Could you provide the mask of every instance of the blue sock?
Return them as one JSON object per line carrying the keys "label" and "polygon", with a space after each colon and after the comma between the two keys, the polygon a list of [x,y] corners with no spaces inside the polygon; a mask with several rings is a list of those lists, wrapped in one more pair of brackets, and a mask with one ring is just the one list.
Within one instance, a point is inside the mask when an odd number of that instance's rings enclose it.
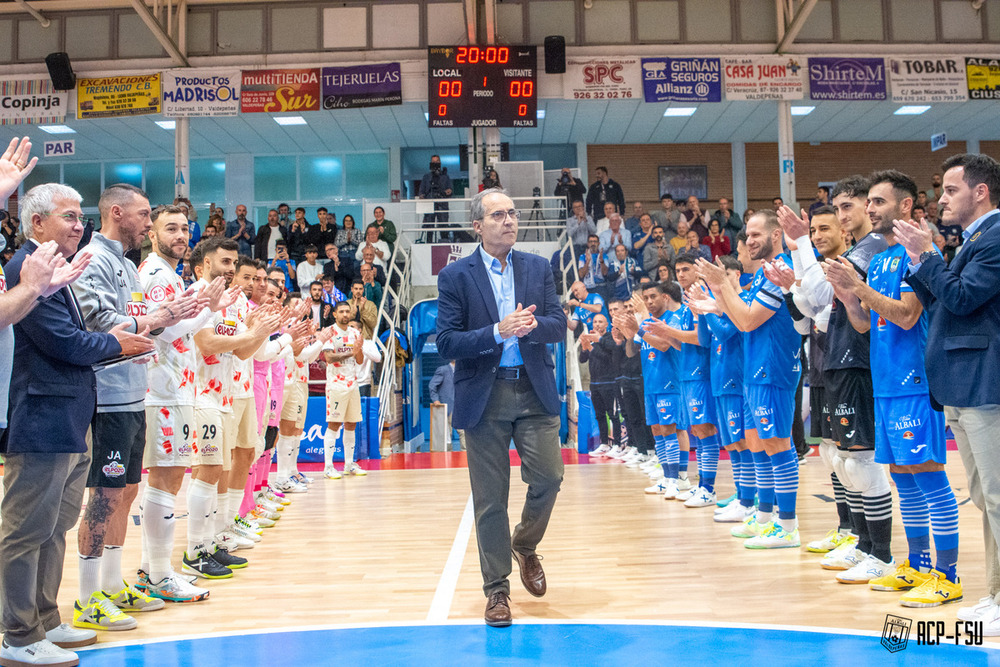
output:
{"label": "blue sock", "polygon": [[921,572],[929,572],[931,567],[930,546],[930,518],[928,506],[923,493],[918,486],[913,474],[905,473],[891,472],[891,477],[896,485],[899,497],[899,506],[909,549],[908,558],[910,566]]}
{"label": "blue sock", "polygon": [[943,573],[949,581],[955,581],[959,542],[957,502],[945,472],[941,471],[914,473],[913,478],[926,500],[929,511],[936,552],[936,564],[935,569]]}
{"label": "blue sock", "polygon": [[[684,451],[679,449],[680,446],[678,442],[679,456],[679,471],[685,474],[685,478],[688,470],[690,459],[690,451]],[[688,441],[689,439],[689,446],[694,446],[695,437],[689,434]]]}
{"label": "blue sock", "polygon": [[727,450],[730,458],[732,469],[733,479],[736,490],[737,499],[741,497],[741,471],[742,463],[741,452],[734,449],[732,450]]}
{"label": "blue sock", "polygon": [[655,453],[656,451],[657,458],[662,468],[666,470],[667,465],[666,442],[666,436],[658,435],[654,435]]}
{"label": "blue sock", "polygon": [[788,449],[769,456],[773,469],[775,497],[779,508],[779,519],[788,520],[794,519],[796,515],[796,501],[799,478],[799,472],[797,455],[794,449]]}
{"label": "blue sock", "polygon": [[750,507],[754,505],[755,498],[757,494],[756,477],[753,455],[749,450],[740,452],[742,463],[741,468],[740,495],[739,494],[740,502],[744,507]]}
{"label": "blue sock", "polygon": [[679,463],[680,455],[679,444],[676,433],[664,436],[666,457],[667,464],[664,469],[665,476],[670,479],[678,479],[679,475]]}
{"label": "blue sock", "polygon": [[765,451],[761,451],[752,453],[757,486],[758,504],[758,511],[765,513],[771,513],[773,509],[775,494],[774,480],[771,460]]}
{"label": "blue sock", "polygon": [[719,440],[717,434],[700,439],[698,459],[699,469],[699,486],[710,492],[714,490],[714,486],[719,460]]}

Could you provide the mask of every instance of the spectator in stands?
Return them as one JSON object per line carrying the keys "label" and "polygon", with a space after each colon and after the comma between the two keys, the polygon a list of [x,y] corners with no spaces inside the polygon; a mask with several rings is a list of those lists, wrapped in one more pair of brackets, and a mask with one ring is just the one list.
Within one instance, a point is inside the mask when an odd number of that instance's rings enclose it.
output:
{"label": "spectator in stands", "polygon": [[603,208],[604,216],[596,221],[597,232],[598,236],[608,229],[610,225],[610,216],[617,212],[615,205],[611,202],[606,202]]}
{"label": "spectator in stands", "polygon": [[697,232],[699,240],[708,234],[707,224],[710,219],[707,212],[702,210],[700,205],[700,201],[697,197],[692,195],[687,200],[687,209],[685,213],[685,218],[689,224],[689,229]]}
{"label": "spectator in stands", "polygon": [[[454,387],[454,374],[455,360],[449,360],[449,362],[438,367],[428,385],[429,394],[432,404],[438,406],[445,405],[446,407],[448,433],[452,433],[452,417],[455,396]],[[466,451],[465,433],[462,429],[458,430],[461,451]]]}
{"label": "spectator in stands", "polygon": [[634,238],[640,230],[640,218],[645,213],[643,203],[638,201],[633,203],[633,214],[625,220],[625,228],[628,229]]}
{"label": "spectator in stands", "polygon": [[646,246],[653,243],[654,227],[650,213],[643,213],[640,217],[637,232],[632,234],[632,245],[631,254],[636,260],[637,265],[641,269],[645,263],[643,257]]}
{"label": "spectator in stands", "polygon": [[217,220],[221,221],[221,219],[213,217],[209,219],[204,228],[202,238],[211,238],[219,234],[216,224]]}
{"label": "spectator in stands", "polygon": [[615,211],[622,212],[625,208],[625,197],[621,186],[609,177],[607,167],[600,166],[595,169],[596,180],[590,187],[587,197],[587,210],[591,217],[596,219],[599,213],[604,210],[604,205],[607,201],[615,205]]}
{"label": "spectator in stands", "polygon": [[342,291],[337,288],[335,282],[331,277],[325,275],[320,279],[323,287],[322,299],[324,303],[334,306],[341,301],[346,301],[347,297]]}
{"label": "spectator in stands", "polygon": [[582,281],[576,281],[571,286],[570,291],[571,295],[566,304],[573,309],[568,318],[567,327],[571,330],[576,330],[582,322],[586,330],[591,330],[594,316],[600,313],[607,317],[608,313],[605,300],[597,293],[589,292]]}
{"label": "spectator in stands", "polygon": [[587,238],[591,235],[597,235],[597,230],[596,225],[591,216],[586,213],[584,202],[581,200],[572,201],[572,215],[567,219],[566,226],[567,235],[574,249],[574,256],[582,255],[587,244]]}
{"label": "spectator in stands", "polygon": [[637,280],[638,267],[634,259],[629,255],[627,247],[621,243],[614,246],[614,256],[610,259],[608,273],[605,280],[613,286],[611,292],[611,299],[624,300],[630,298],[632,291]]}
{"label": "spectator in stands", "polygon": [[593,291],[602,287],[608,270],[606,254],[600,249],[600,238],[595,234],[591,234],[588,238],[586,251],[579,257],[578,266],[578,275],[588,290]]}
{"label": "spectator in stands", "polygon": [[712,260],[712,253],[708,246],[702,244],[701,238],[699,238],[698,234],[694,229],[690,229],[686,236],[687,242],[686,246],[682,249],[681,253],[688,253],[697,257],[701,257],[710,261]]}
{"label": "spectator in stands", "polygon": [[492,188],[503,189],[499,176],[495,169],[491,167],[487,169],[485,174],[483,177],[479,186],[479,191],[481,192],[487,189],[494,189]]}
{"label": "spectator in stands", "polygon": [[680,221],[681,215],[675,204],[673,197],[670,193],[664,193],[661,197],[661,210],[657,211],[652,214],[655,223],[671,233],[676,235],[678,222]]}
{"label": "spectator in stands", "polygon": [[932,187],[925,192],[929,202],[932,201],[936,202],[941,199],[943,194],[942,181],[942,176],[939,172],[932,175]]}
{"label": "spectator in stands", "polygon": [[[453,193],[453,185],[450,177],[447,172],[447,168],[442,167],[440,155],[432,155],[430,161],[430,170],[423,175],[417,195],[419,199],[426,199],[439,200],[451,198]],[[434,201],[434,213],[424,214],[424,224],[431,223],[431,228],[438,223],[449,223],[449,205],[447,201]],[[429,242],[435,241],[435,235],[433,231],[429,235]]]}
{"label": "spectator in stands", "polygon": [[720,222],[718,219],[713,218],[709,224],[708,231],[708,235],[702,238],[700,242],[704,246],[708,247],[711,257],[711,261],[715,261],[718,257],[731,254],[732,248],[730,238],[722,233]]}
{"label": "spectator in stands", "polygon": [[285,236],[285,230],[279,223],[278,211],[275,209],[268,210],[268,223],[257,232],[255,239],[255,251],[254,258],[268,262],[274,259],[276,244],[279,240],[284,240]]}
{"label": "spectator in stands", "polygon": [[375,225],[379,231],[378,239],[386,243],[389,249],[389,257],[384,258],[388,261],[394,249],[397,238],[397,231],[394,222],[385,218],[385,211],[382,206],[378,206],[373,210],[374,222],[370,225]]}
{"label": "spectator in stands", "polygon": [[643,258],[642,265],[644,269],[651,277],[655,279],[657,266],[662,263],[666,263],[672,265],[676,252],[673,246],[666,241],[664,228],[657,224],[652,231],[652,241],[646,244],[643,250]]}
{"label": "spectator in stands", "polygon": [[324,207],[317,208],[317,223],[310,226],[309,235],[309,241],[319,249],[325,249],[327,244],[336,244],[337,228],[335,222],[335,217]]}
{"label": "spectator in stands", "polygon": [[[773,207],[775,211],[779,210],[784,204],[782,197],[774,197],[772,201]],[[748,217],[744,215],[744,220],[748,219]]]}
{"label": "spectator in stands", "polygon": [[721,233],[729,238],[731,248],[735,248],[735,238],[743,228],[743,221],[737,212],[731,210],[730,200],[724,197],[719,199],[719,209],[713,214],[711,220],[719,220]]}
{"label": "spectator in stands", "polygon": [[289,257],[287,243],[282,240],[276,242],[275,251],[275,256],[268,266],[269,274],[271,270],[277,269],[281,271],[284,277],[284,283],[285,291],[293,291],[297,285],[296,280],[296,262]]}
{"label": "spectator in stands", "polygon": [[914,206],[918,206],[922,209],[926,210],[926,205],[928,201],[927,197],[926,192],[920,191],[917,195]]}
{"label": "spectator in stands", "polygon": [[7,211],[0,209],[0,236],[1,234],[8,248],[17,249],[17,242],[16,242],[18,230],[13,218],[9,215]]}
{"label": "spectator in stands", "polygon": [[279,224],[286,230],[292,221],[290,206],[286,203],[280,203],[277,208]]}
{"label": "spectator in stands", "polygon": [[808,210],[808,214],[810,221],[814,214],[814,211],[823,206],[829,205],[830,188],[826,186],[819,186],[817,190],[816,199],[810,206]]}
{"label": "spectator in stands", "polygon": [[353,257],[350,262],[345,262],[339,253],[337,246],[333,244],[327,244],[325,248],[325,253],[327,260],[322,269],[322,275],[330,278],[340,290],[347,289],[349,281],[353,279]]}
{"label": "spectator in stands", "polygon": [[375,225],[370,225],[366,230],[364,243],[358,247],[355,256],[355,260],[360,263],[363,259],[363,254],[366,249],[371,249],[373,253],[373,263],[385,270],[387,267],[387,262],[390,256],[390,251],[387,243],[379,239],[379,227]]}
{"label": "spectator in stands", "polygon": [[173,204],[181,207],[188,218],[189,234],[189,246],[193,248],[200,240],[202,235],[201,229],[197,221],[197,211],[189,199],[185,197],[175,197]]}
{"label": "spectator in stands", "polygon": [[672,263],[660,262],[651,273],[654,274],[649,277],[656,282],[673,282],[677,279],[674,273]]}
{"label": "spectator in stands", "polygon": [[346,302],[350,305],[352,313],[351,318],[360,322],[363,335],[366,340],[371,338],[377,324],[377,311],[378,305],[365,297],[365,285],[362,280],[358,279],[351,284],[351,298]]}
{"label": "spectator in stands", "polygon": [[311,235],[310,230],[311,226],[305,217],[305,209],[301,207],[297,207],[294,212],[295,217],[294,220],[288,228],[286,241],[290,258],[297,263],[304,261],[305,248],[309,243]]}
{"label": "spectator in stands", "polygon": [[254,246],[256,238],[256,230],[253,222],[247,219],[247,207],[242,204],[236,206],[236,218],[226,224],[225,235],[236,240],[240,248],[239,253],[248,256],[253,257]]}
{"label": "spectator in stands", "polygon": [[687,244],[687,235],[690,230],[689,223],[683,219],[679,221],[677,234],[673,238],[669,239],[669,243],[673,247],[675,254],[679,254]]}
{"label": "spectator in stands", "polygon": [[752,208],[747,208],[744,213],[743,215],[743,219],[744,221],[749,219],[755,212],[756,211]]}
{"label": "spectator in stands", "polygon": [[[366,263],[372,265],[375,272],[375,280],[384,286],[386,283],[386,274],[384,269],[375,262],[375,249],[370,247],[365,247],[361,249],[362,251],[362,263]],[[356,278],[361,276],[360,267],[359,263],[356,274],[351,279]]]}
{"label": "spectator in stands", "polygon": [[587,188],[580,179],[573,176],[569,167],[563,167],[554,191],[554,196],[565,198],[565,204],[560,204],[560,209],[563,213],[572,208],[573,203],[577,201],[584,202],[584,198]]}
{"label": "spectator in stands", "polygon": [[[317,330],[331,326],[335,321],[333,313],[333,306],[325,301],[324,287],[322,281],[317,280],[310,283],[307,290],[301,290],[301,294],[308,294],[309,310],[304,317],[313,320]],[[334,298],[331,293],[330,298]]]}
{"label": "spectator in stands", "polygon": [[378,306],[381,304],[383,296],[383,286],[376,279],[376,268],[371,264],[363,263],[360,268],[361,279],[364,287],[364,294],[365,298]]}
{"label": "spectator in stands", "polygon": [[632,244],[632,240],[630,232],[624,228],[620,213],[614,212],[609,217],[609,228],[603,232],[599,234],[599,246],[602,252],[608,253],[612,253],[615,246],[619,244],[625,245],[627,250],[631,250]]}
{"label": "spectator in stands", "polygon": [[323,266],[317,262],[318,254],[318,248],[314,245],[310,244],[305,247],[304,253],[305,261],[297,264],[296,269],[296,280],[300,292],[304,294],[309,291],[309,286],[323,274]]}

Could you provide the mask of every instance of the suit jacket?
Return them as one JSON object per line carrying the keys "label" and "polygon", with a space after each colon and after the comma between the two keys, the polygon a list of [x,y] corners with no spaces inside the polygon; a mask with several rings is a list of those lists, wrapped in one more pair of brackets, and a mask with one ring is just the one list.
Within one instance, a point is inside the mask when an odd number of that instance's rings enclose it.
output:
{"label": "suit jacket", "polygon": [[[35,308],[21,321],[14,325],[15,341],[15,361],[11,378],[10,409],[7,452],[81,453],[86,451],[85,436],[96,411],[97,399],[96,376],[91,364],[120,355],[121,347],[112,334],[87,331],[80,310],[70,289],[66,287],[48,298],[40,298]],[[5,266],[9,287],[18,284],[21,267],[25,257],[38,247],[34,242],[27,242]]]}
{"label": "suit jacket", "polygon": [[[444,268],[438,276],[438,292],[437,347],[442,358],[456,359],[454,427],[460,429],[472,428],[479,423],[490,396],[502,353],[502,345],[495,343],[493,328],[500,320],[490,281],[478,249],[470,255]],[[535,305],[536,329],[519,340],[519,348],[528,377],[540,401],[550,414],[559,414],[560,400],[555,384],[553,359],[545,344],[563,341],[566,335],[566,316],[559,303],[550,266],[543,257],[514,250],[511,259],[514,275],[515,301],[526,306]]]}
{"label": "suit jacket", "polygon": [[455,397],[454,378],[454,370],[449,362],[438,367],[428,385],[429,394],[432,401],[438,401],[447,405],[449,414],[453,414]]}
{"label": "suit jacket", "polygon": [[927,260],[907,279],[929,315],[925,363],[931,396],[938,404],[956,407],[973,407],[1000,403],[1000,211],[993,211],[948,266],[939,255]]}

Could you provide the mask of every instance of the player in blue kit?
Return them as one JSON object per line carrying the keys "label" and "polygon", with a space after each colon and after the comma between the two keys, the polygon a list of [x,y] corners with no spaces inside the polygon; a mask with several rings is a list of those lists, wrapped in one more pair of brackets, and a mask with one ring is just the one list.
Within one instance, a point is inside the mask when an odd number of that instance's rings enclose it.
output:
{"label": "player in blue kit", "polygon": [[[683,501],[686,507],[705,507],[714,505],[716,501],[714,485],[719,459],[719,442],[714,402],[710,380],[710,350],[699,342],[699,319],[687,306],[681,305],[676,314],[677,326],[653,323],[649,327],[650,332],[669,341],[674,348],[680,351],[678,373],[684,405],[691,434],[699,439],[698,454],[699,486],[677,495],[677,500]],[[686,253],[679,256],[674,263],[677,280],[683,290],[690,288],[697,280],[694,264],[696,258]]]}
{"label": "player in blue kit", "polygon": [[[745,547],[754,549],[799,547],[800,541],[795,507],[798,484],[798,460],[791,442],[794,396],[801,370],[800,353],[801,337],[795,329],[780,288],[765,278],[762,267],[755,273],[747,304],[728,280],[724,266],[699,259],[696,265],[699,274],[713,291],[719,307],[744,334],[744,426],[749,448],[753,453],[759,496],[758,512],[731,531],[734,536],[746,538]],[[760,210],[748,219],[746,226],[747,245],[751,258],[772,262],[780,255],[783,233],[773,210]],[[778,504],[778,518],[772,522],[773,505]],[[789,264],[791,259],[783,257],[784,263]]]}
{"label": "player in blue kit", "polygon": [[[908,221],[918,192],[913,180],[901,172],[891,170],[873,173],[868,198],[868,213],[875,231],[884,235],[890,247],[873,258],[869,266],[867,285],[842,264],[831,264],[827,276],[847,310],[852,325],[860,331],[870,331],[872,376],[875,401],[876,433],[875,462],[888,465],[899,494],[900,509],[909,547],[908,558],[893,571],[868,583],[873,590],[903,592],[899,603],[909,607],[930,607],[962,600],[962,585],[956,573],[958,550],[958,505],[944,469],[946,458],[944,415],[932,409],[925,373],[924,358],[928,324],[921,304],[904,277],[911,263],[904,247],[894,241],[893,221]],[[937,562],[931,567],[929,526],[933,529]]]}
{"label": "player in blue kit", "polygon": [[673,498],[678,494],[680,461],[680,446],[677,436],[677,428],[683,428],[683,407],[681,402],[680,389],[668,353],[654,347],[653,342],[658,342],[655,336],[648,332],[647,327],[654,321],[672,322],[682,299],[679,287],[672,283],[651,283],[643,287],[642,297],[649,315],[640,326],[635,317],[622,314],[615,318],[614,324],[626,337],[626,354],[631,357],[641,354],[644,388],[646,421],[653,433],[656,452],[664,472],[664,479],[648,489],[647,493],[662,493],[665,498]]}

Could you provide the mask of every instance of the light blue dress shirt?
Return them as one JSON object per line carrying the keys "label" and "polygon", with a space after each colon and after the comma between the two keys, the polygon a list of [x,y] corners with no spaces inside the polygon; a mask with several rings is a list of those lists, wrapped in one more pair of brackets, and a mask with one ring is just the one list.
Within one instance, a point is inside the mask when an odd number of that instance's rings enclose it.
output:
{"label": "light blue dress shirt", "polygon": [[[969,240],[982,224],[986,218],[995,213],[997,209],[993,209],[976,220],[963,231],[963,243],[967,243]],[[908,270],[910,275],[915,275],[919,270],[923,263],[917,263],[915,264],[911,264]],[[938,250],[935,245],[935,250]]]}
{"label": "light blue dress shirt", "polygon": [[[489,255],[481,245],[478,250],[487,272],[497,308],[500,321],[516,310],[516,302],[512,260],[512,251],[509,251],[506,260],[506,268],[502,268],[499,260]],[[523,361],[516,336],[512,336],[505,340],[499,335],[499,323],[493,327],[494,336],[496,343],[504,345],[500,365],[502,367],[511,367],[523,365]]]}

